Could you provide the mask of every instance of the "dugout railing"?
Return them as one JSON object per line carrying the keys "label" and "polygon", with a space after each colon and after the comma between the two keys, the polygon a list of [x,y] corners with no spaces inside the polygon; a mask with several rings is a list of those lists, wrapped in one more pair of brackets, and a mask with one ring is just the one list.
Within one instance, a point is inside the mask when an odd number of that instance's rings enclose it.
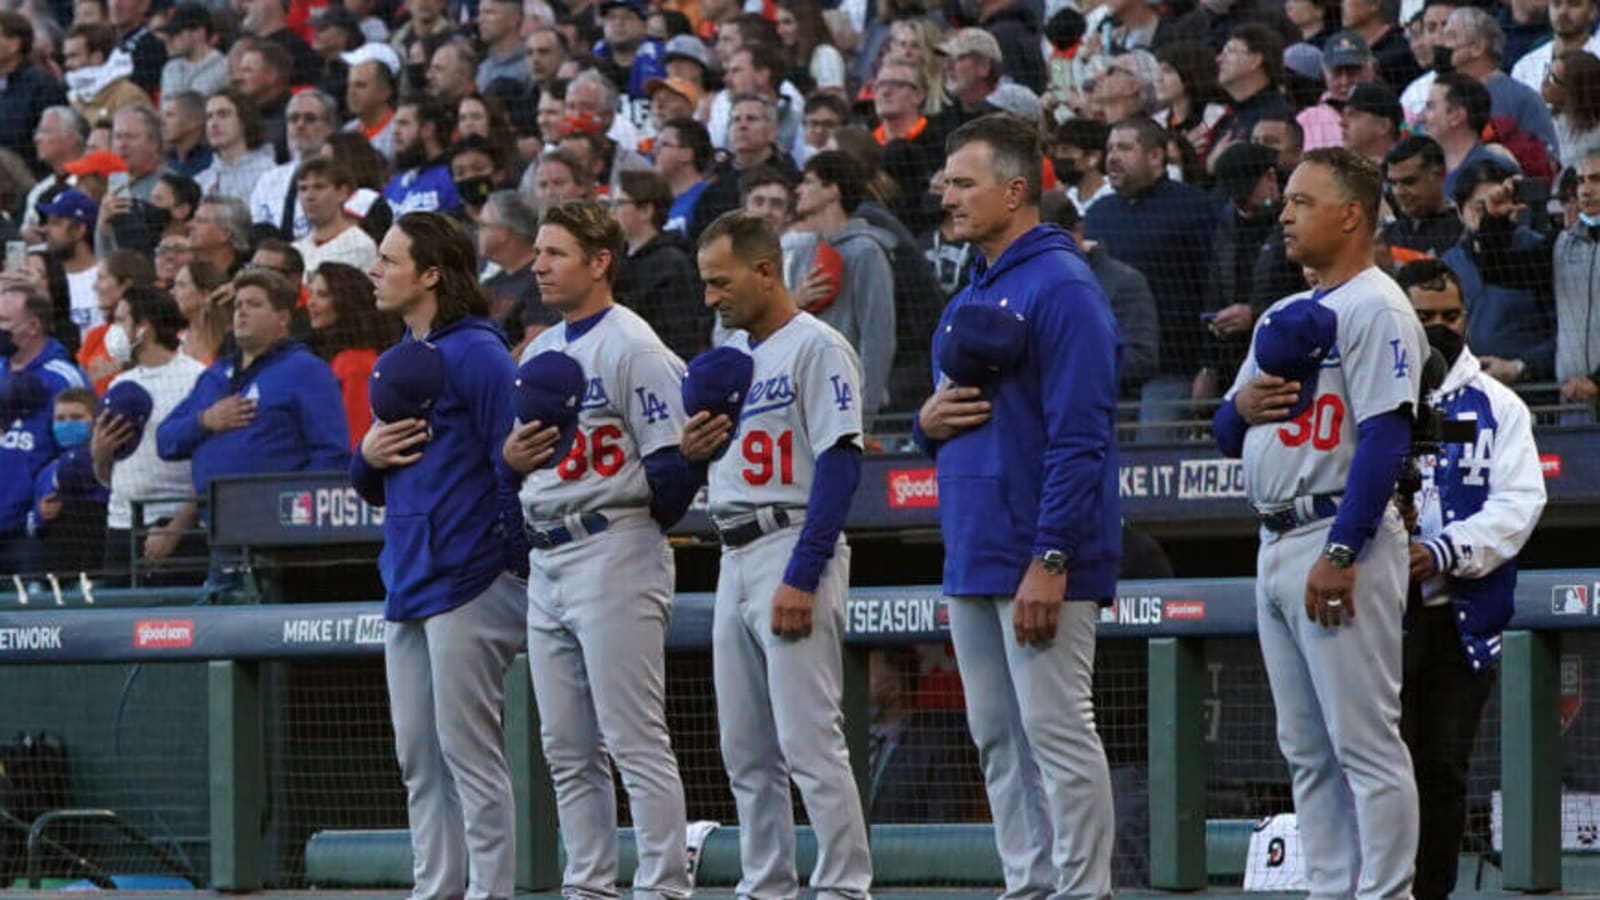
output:
{"label": "dugout railing", "polygon": [[[205,663],[203,707],[189,710],[190,727],[204,732],[205,797],[191,798],[206,810],[205,842],[211,888],[247,891],[274,885],[265,830],[271,789],[272,691],[264,669],[278,661],[320,661],[338,667],[382,655],[381,605],[372,602],[192,607],[193,593],[167,594],[169,605],[126,607],[127,602],[150,603],[155,593],[111,592],[87,607],[70,592],[61,602],[0,610],[0,672],[84,664],[111,669],[117,664]],[[1148,886],[1189,891],[1207,886],[1207,643],[1253,635],[1253,583],[1248,579],[1124,583],[1099,627],[1103,642],[1143,642],[1147,682],[1144,695],[1148,768]],[[1600,627],[1600,570],[1523,572],[1515,621],[1504,642],[1497,723],[1499,788],[1503,798],[1500,887],[1533,892],[1560,889],[1563,882],[1562,824],[1563,752],[1592,764],[1594,746],[1563,749],[1563,703],[1572,686],[1561,683],[1564,640],[1592,656],[1592,633]],[[937,587],[861,588],[852,592],[847,639],[846,721],[859,783],[867,781],[867,652],[875,647],[946,642],[947,624]],[[517,787],[519,886],[544,890],[559,885],[559,842],[549,784],[537,742],[538,726],[523,659],[508,676],[507,739]],[[680,595],[668,634],[669,654],[703,650],[710,638],[711,596]],[[892,836],[915,856],[916,829],[879,829],[874,834]],[[965,853],[983,861],[993,850],[970,841]],[[927,849],[943,854],[935,828],[927,829]],[[404,835],[371,836],[392,850]],[[1592,888],[1590,868],[1574,887]],[[11,709],[8,721],[28,711]]]}

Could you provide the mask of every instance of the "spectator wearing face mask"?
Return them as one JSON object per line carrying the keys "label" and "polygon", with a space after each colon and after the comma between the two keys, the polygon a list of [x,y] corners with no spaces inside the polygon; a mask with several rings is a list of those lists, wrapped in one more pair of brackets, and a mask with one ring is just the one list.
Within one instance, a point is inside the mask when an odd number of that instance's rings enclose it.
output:
{"label": "spectator wearing face mask", "polygon": [[12,283],[0,288],[0,371],[0,423],[8,423],[0,439],[0,470],[9,474],[0,480],[0,572],[20,572],[38,560],[38,544],[27,532],[28,517],[33,505],[34,480],[42,468],[58,455],[60,448],[53,434],[54,397],[70,388],[87,388],[87,379],[63,346],[50,336],[55,317],[51,302],[42,292],[30,285]]}
{"label": "spectator wearing face mask", "polygon": [[94,476],[87,449],[96,399],[93,391],[77,387],[64,390],[54,399],[52,433],[60,454],[45,466],[33,480],[33,503],[29,519],[29,531],[38,542],[40,554],[31,570],[36,573],[50,572],[62,577],[94,569],[99,562],[104,540],[107,492]]}
{"label": "spectator wearing face mask", "polygon": [[[110,487],[104,567],[109,573],[128,573],[139,559],[155,565],[174,556],[192,558],[204,555],[204,539],[188,533],[198,520],[198,508],[192,496],[190,465],[187,461],[167,462],[157,456],[155,429],[194,387],[205,365],[178,351],[180,335],[187,323],[170,294],[134,286],[123,292],[105,341],[111,356],[129,367],[111,382],[105,408],[94,420],[90,449],[96,479]],[[142,392],[150,408],[134,410],[118,397]],[[144,536],[135,550],[129,541],[134,529]],[[134,502],[141,504],[136,518]]]}

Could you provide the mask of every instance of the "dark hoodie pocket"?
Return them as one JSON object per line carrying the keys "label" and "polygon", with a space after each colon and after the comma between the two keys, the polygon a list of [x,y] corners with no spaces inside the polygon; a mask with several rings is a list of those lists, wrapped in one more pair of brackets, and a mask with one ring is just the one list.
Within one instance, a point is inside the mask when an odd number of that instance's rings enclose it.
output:
{"label": "dark hoodie pocket", "polygon": [[424,561],[434,559],[436,555],[434,528],[429,515],[425,513],[413,515],[391,515],[386,518],[384,530],[385,542],[379,558],[380,572],[384,573],[389,584],[393,589],[393,579],[388,577],[400,567],[414,568]]}

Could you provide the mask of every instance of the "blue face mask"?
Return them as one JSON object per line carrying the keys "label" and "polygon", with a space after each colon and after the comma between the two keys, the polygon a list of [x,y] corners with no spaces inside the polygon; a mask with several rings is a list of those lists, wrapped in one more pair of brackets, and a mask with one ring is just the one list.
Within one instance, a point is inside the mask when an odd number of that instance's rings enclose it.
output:
{"label": "blue face mask", "polygon": [[1581,223],[1590,228],[1600,226],[1600,217],[1586,213],[1581,212],[1577,215]]}
{"label": "blue face mask", "polygon": [[58,421],[53,423],[53,435],[58,445],[64,449],[82,446],[90,441],[92,423],[88,421]]}

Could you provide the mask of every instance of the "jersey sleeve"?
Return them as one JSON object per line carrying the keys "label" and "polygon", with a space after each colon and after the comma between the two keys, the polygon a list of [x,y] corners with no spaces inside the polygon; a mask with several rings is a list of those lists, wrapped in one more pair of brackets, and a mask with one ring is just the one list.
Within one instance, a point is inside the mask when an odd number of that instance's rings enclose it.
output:
{"label": "jersey sleeve", "polygon": [[796,367],[799,394],[808,442],[818,456],[845,438],[858,449],[862,448],[863,417],[862,402],[862,374],[859,361],[853,350],[841,341],[818,340],[804,354]]}
{"label": "jersey sleeve", "polygon": [[1416,403],[1420,392],[1422,366],[1426,359],[1423,335],[1417,319],[1409,309],[1402,310],[1381,301],[1354,304],[1339,312],[1338,344],[1349,405],[1357,423]]}
{"label": "jersey sleeve", "polygon": [[642,459],[663,448],[678,445],[686,419],[682,406],[681,387],[686,367],[675,355],[663,349],[638,351],[627,358],[621,383],[627,394],[619,400],[622,414]]}

